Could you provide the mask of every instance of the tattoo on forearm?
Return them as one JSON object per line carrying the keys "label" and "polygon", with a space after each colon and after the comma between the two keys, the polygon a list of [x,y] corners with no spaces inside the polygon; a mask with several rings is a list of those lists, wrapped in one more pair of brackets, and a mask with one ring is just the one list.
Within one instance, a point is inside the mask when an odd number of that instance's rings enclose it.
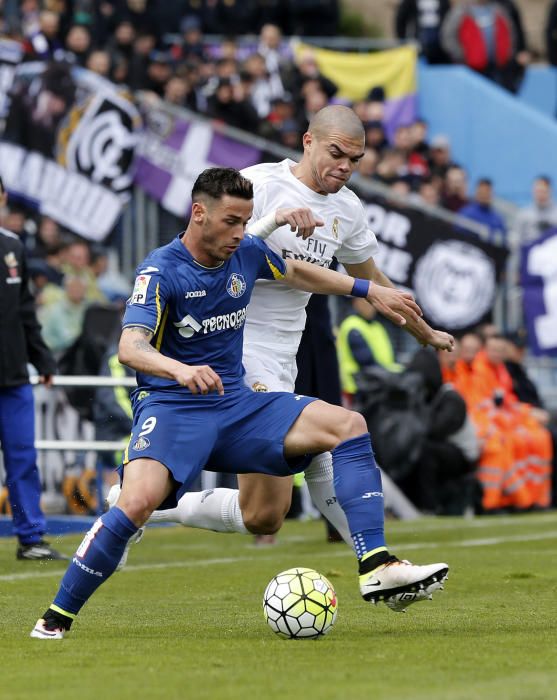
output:
{"label": "tattoo on forearm", "polygon": [[133,344],[134,348],[140,352],[157,353],[157,350],[145,339],[136,339]]}

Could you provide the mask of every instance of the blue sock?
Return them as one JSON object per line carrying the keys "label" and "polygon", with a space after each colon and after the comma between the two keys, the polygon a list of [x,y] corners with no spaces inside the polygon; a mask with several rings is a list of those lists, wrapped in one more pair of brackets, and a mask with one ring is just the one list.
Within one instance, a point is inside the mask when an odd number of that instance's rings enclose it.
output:
{"label": "blue sock", "polygon": [[138,529],[119,507],[113,507],[94,523],[77,550],[62,580],[57,594],[50,609],[73,618],[93,593],[115,570],[121,558],[129,539]]}
{"label": "blue sock", "polygon": [[362,435],[343,442],[332,451],[335,493],[339,503],[346,515],[355,549],[358,559],[386,550],[384,532],[384,501],[382,489],[381,474],[374,457],[369,432]]}

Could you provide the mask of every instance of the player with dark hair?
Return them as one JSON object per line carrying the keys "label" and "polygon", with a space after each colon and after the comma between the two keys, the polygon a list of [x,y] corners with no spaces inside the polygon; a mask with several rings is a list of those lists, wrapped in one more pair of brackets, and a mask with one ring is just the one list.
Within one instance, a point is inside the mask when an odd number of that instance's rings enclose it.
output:
{"label": "player with dark hair", "polygon": [[193,186],[192,215],[186,231],[171,243],[152,252],[142,264],[125,314],[118,358],[137,372],[138,389],[133,394],[134,423],[122,466],[122,489],[118,503],[94,523],[73,557],[52,604],[30,634],[39,639],[61,639],[86,601],[115,570],[129,541],[157,507],[175,504],[205,466],[213,470],[237,473],[255,469],[263,474],[287,476],[303,469],[309,455],[331,450],[337,497],[346,514],[359,563],[360,591],[365,600],[399,599],[439,589],[449,569],[444,563],[418,567],[389,555],[385,542],[383,501],[380,472],[375,463],[364,419],[358,414],[309,397],[283,392],[254,392],[245,385],[242,358],[243,329],[247,307],[256,278],[279,281],[291,288],[323,293],[361,296],[376,304],[379,298],[415,319],[420,311],[410,294],[389,289],[296,260],[284,260],[257,238],[244,233],[253,210],[251,183],[232,169],[214,168],[203,172]]}
{"label": "player with dark hair", "polygon": [[[334,256],[352,276],[369,280],[386,291],[394,286],[373,261],[379,248],[374,233],[370,229],[365,209],[356,194],[345,186],[364,152],[365,135],[362,123],[353,110],[340,105],[332,105],[321,110],[314,116],[304,137],[304,155],[298,164],[287,159],[277,163],[265,163],[248,167],[241,173],[254,182],[254,208],[248,231],[264,238],[270,248],[284,259],[304,260],[325,268],[330,266]],[[258,391],[293,391],[297,373],[296,356],[306,321],[306,308],[310,293],[258,280],[247,311],[243,353],[246,384]],[[175,508],[155,513],[153,519],[178,522],[184,525],[220,531],[271,535],[279,530],[290,507],[293,479],[271,477],[252,473],[238,475],[239,490],[222,488],[186,493]],[[305,479],[314,504],[341,534],[347,544],[352,545],[349,527],[335,494],[331,454],[315,455],[305,471]],[[451,340],[447,334],[432,329],[422,319],[407,317],[404,327],[422,343],[439,348],[449,348]],[[117,485],[109,495],[109,503],[117,500]],[[388,308],[375,308],[388,316]],[[401,318],[390,319],[400,325]]]}

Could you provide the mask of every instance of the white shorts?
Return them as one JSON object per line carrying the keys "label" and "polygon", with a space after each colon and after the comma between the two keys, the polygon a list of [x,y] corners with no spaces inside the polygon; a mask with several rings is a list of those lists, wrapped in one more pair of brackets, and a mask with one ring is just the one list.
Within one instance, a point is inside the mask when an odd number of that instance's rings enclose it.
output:
{"label": "white shorts", "polygon": [[291,349],[286,350],[284,346],[251,342],[244,345],[243,364],[246,371],[245,378],[246,385],[255,391],[278,391],[293,392],[297,373],[296,358],[296,352],[292,353]]}

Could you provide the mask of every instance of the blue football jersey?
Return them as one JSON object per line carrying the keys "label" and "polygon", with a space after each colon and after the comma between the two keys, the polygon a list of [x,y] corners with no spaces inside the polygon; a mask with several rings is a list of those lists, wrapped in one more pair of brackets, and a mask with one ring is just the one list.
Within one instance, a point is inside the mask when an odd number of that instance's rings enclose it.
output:
{"label": "blue football jersey", "polygon": [[[218,267],[208,268],[197,262],[183,244],[180,235],[167,245],[152,251],[138,268],[134,289],[127,305],[122,327],[139,326],[149,329],[154,334],[151,344],[164,355],[189,365],[208,365],[220,376],[224,386],[229,388],[241,384],[244,371],[242,364],[243,333],[247,307],[256,279],[281,279],[286,273],[286,263],[258,238],[247,235],[235,253]],[[172,380],[137,372],[138,387],[147,389],[174,388],[179,385]]]}

